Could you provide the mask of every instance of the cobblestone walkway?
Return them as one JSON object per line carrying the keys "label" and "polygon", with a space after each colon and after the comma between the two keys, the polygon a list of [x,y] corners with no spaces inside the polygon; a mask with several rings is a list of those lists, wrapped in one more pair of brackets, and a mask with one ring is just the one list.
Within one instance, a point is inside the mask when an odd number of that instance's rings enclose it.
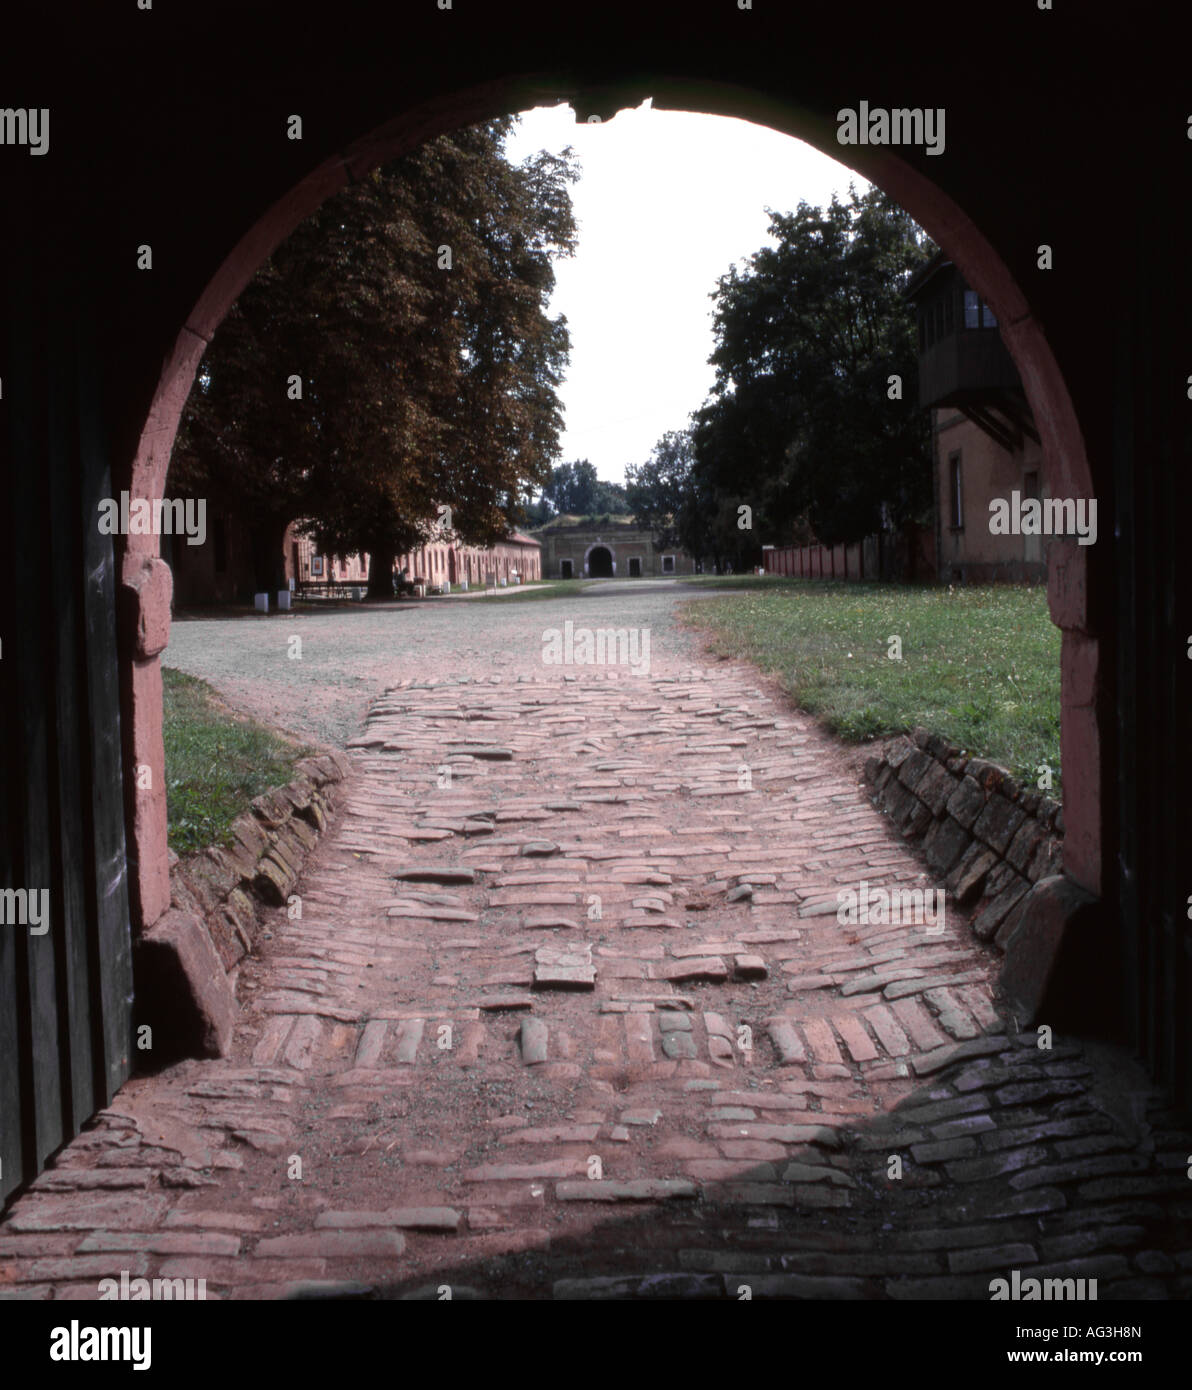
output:
{"label": "cobblestone walkway", "polygon": [[298,918],[280,912],[238,982],[245,1009],[233,1057],[135,1079],[0,1224],[0,1293],[14,1298],[94,1298],[101,1277],[206,1278],[209,1297],[274,1298],[295,1292],[460,1297],[742,1296],[986,1299],[997,1276],[1097,1278],[1100,1298],[1187,1297],[1192,1291],[1191,1138],[1123,1055],[1057,1036],[1048,1050],[1001,1020],[993,997],[997,963],[950,901],[944,923],[841,925],[836,916],[840,888],[933,888],[812,722],[773,701],[744,666],[705,669],[538,671],[399,683],[377,700],[352,751],[358,772],[339,817],[307,866]]}

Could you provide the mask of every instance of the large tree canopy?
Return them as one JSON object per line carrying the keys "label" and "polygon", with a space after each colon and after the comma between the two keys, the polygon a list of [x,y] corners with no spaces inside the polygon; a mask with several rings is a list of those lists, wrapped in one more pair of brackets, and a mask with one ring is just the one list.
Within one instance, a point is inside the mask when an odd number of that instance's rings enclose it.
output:
{"label": "large tree canopy", "polygon": [[861,196],[851,187],[848,200],[821,209],[802,202],[794,214],[768,213],[776,245],[756,251],[742,271],[732,266],[713,293],[716,379],[708,402],[696,416],[694,477],[703,508],[723,522],[743,504],[752,508],[753,529],[739,549],[759,551],[763,535],[778,542],[803,539],[808,525],[824,543],[851,540],[919,516],[931,506],[929,424],[917,401],[917,350],[912,313],[900,295],[908,277],[934,249],[911,219],[878,189]]}
{"label": "large tree canopy", "polygon": [[695,560],[710,561],[718,573],[729,567],[747,567],[761,548],[750,521],[743,513],[739,495],[716,491],[699,467],[691,427],[680,431],[670,431],[663,435],[644,464],[626,468],[627,492],[630,506],[639,523],[651,531],[657,548],[683,547]]}
{"label": "large tree canopy", "polygon": [[515,167],[501,149],[513,117],[436,138],[329,200],[279,247],[242,293],[203,358],[170,467],[175,492],[216,497],[255,522],[259,539],[258,584],[273,589],[280,579],[282,533],[292,520],[306,524],[326,554],[370,553],[373,592],[389,593],[393,557],[426,539],[426,521],[447,505],[454,530],[465,542],[491,543],[521,519],[523,501],[549,481],[562,422],[557,391],[570,347],[564,318],[546,314],[557,256],[573,254],[577,237],[568,185],[578,177],[570,149],[557,157],[544,151]]}
{"label": "large tree canopy", "polygon": [[630,508],[640,526],[652,531],[657,547],[668,548],[678,544],[697,556],[702,555],[703,529],[706,520],[700,502],[693,473],[694,453],[690,431],[669,431],[657,442],[649,460],[640,466],[629,466],[626,470],[626,490]]}
{"label": "large tree canopy", "polygon": [[624,486],[599,479],[595,466],[587,459],[557,465],[552,471],[551,478],[544,487],[540,501],[529,509],[534,521],[544,522],[559,514],[590,516],[602,514],[615,515],[628,513],[629,509]]}

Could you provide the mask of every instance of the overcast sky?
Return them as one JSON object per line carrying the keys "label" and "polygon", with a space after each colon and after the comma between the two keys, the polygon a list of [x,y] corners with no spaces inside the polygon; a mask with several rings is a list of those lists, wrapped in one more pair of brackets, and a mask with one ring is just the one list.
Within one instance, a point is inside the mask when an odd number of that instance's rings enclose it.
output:
{"label": "overcast sky", "polygon": [[565,409],[562,462],[588,458],[605,480],[622,482],[625,464],[644,462],[664,431],[685,427],[689,415],[703,403],[715,375],[707,360],[713,347],[710,293],[730,265],[768,243],[766,208],[792,212],[801,199],[821,205],[854,181],[861,193],[869,187],[859,175],[803,143],[771,129],[735,119],[639,107],[602,124],[577,124],[570,106],[526,111],[505,149],[515,163],[542,147],[557,153],[570,143],[580,157],[581,179],[571,190],[580,231],[576,257],[556,262],[557,284],[550,311],[567,315],[572,355],[561,393]]}

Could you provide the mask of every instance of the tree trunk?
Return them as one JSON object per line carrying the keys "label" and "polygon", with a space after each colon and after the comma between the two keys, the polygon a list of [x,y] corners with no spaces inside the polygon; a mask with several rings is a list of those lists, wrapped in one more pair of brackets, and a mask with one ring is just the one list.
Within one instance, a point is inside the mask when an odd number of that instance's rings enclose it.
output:
{"label": "tree trunk", "polygon": [[273,516],[259,521],[250,528],[250,540],[255,591],[271,594],[271,607],[276,598],[277,591],[286,588],[284,542],[288,521],[284,518]]}
{"label": "tree trunk", "polygon": [[392,599],[394,595],[393,582],[393,571],[396,558],[396,553],[392,546],[381,543],[370,547],[369,578],[367,596],[369,600]]}

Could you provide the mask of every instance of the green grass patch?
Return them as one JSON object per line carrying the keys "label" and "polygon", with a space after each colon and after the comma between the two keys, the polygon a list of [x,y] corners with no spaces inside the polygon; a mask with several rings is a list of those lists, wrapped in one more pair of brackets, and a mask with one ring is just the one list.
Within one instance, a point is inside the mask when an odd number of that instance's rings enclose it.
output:
{"label": "green grass patch", "polygon": [[713,588],[748,589],[765,589],[774,590],[805,585],[808,581],[787,576],[746,574],[734,575],[705,575],[680,576],[679,581],[682,585]]}
{"label": "green grass patch", "polygon": [[252,720],[232,714],[206,682],[163,666],[164,735],[169,844],[181,857],[213,845],[230,843],[233,820],[246,810],[254,797],[293,779],[295,764],[315,750],[287,741]]}
{"label": "green grass patch", "polygon": [[[1009,767],[1020,780],[1036,784],[1041,763],[1052,768],[1052,795],[1058,798],[1060,786],[1060,632],[1049,619],[1045,587],[1002,586],[941,588],[730,575],[716,582],[746,591],[731,597],[694,600],[681,606],[684,620],[709,634],[716,653],[745,658],[779,677],[793,700],[848,742],[861,742],[922,726],[977,754]],[[892,636],[901,638],[902,660],[889,659]]]}

